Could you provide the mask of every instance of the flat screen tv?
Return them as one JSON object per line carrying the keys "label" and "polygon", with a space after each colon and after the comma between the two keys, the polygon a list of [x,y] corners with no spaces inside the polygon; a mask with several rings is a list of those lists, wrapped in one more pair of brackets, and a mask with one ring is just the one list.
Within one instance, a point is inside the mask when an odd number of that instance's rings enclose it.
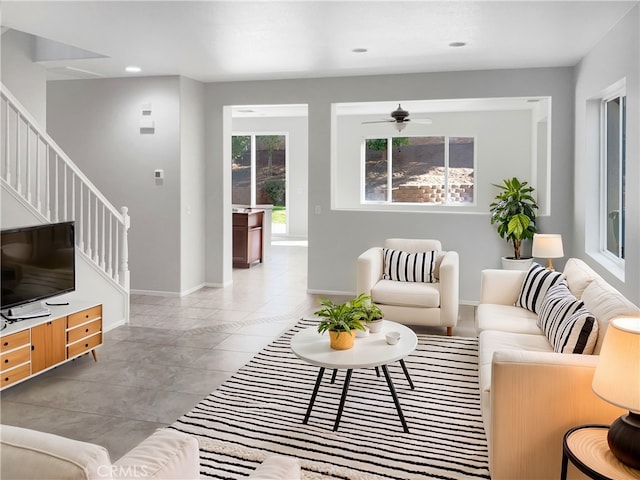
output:
{"label": "flat screen tv", "polygon": [[[25,317],[38,316],[38,311],[43,312],[37,308],[30,313],[26,305],[70,292],[75,291],[75,237],[74,222],[53,223],[26,227],[0,230],[0,244],[1,292],[0,309],[5,317],[20,317],[20,311],[26,312]],[[24,306],[24,310],[19,309]]]}

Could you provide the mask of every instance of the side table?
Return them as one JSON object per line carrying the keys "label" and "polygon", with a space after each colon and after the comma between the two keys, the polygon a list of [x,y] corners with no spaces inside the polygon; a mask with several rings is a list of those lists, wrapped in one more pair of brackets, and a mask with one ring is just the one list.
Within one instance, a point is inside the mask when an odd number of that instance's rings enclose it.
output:
{"label": "side table", "polygon": [[561,480],[566,480],[568,463],[569,460],[583,473],[596,480],[625,480],[640,479],[640,471],[627,466],[621,462],[613,455],[608,446],[607,437],[609,426],[605,425],[580,425],[572,428],[565,433],[563,441],[563,451],[561,475]]}

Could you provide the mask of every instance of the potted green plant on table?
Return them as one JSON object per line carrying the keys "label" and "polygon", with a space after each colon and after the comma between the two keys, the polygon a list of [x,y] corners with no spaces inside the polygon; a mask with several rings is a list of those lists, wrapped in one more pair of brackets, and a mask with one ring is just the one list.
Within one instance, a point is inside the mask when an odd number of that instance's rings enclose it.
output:
{"label": "potted green plant on table", "polygon": [[366,331],[358,315],[358,311],[351,302],[337,304],[326,298],[320,300],[321,308],[314,313],[322,319],[318,326],[318,333],[329,332],[330,344],[331,348],[338,350],[345,350],[353,347],[356,334],[356,330]]}
{"label": "potted green plant on table", "polygon": [[381,330],[384,316],[381,310],[372,300],[371,296],[362,293],[350,301],[356,311],[356,314],[360,321],[364,323],[371,333],[377,333]]}
{"label": "potted green plant on table", "polygon": [[536,230],[536,214],[538,207],[536,200],[532,195],[534,188],[528,185],[527,181],[521,182],[514,176],[512,179],[505,179],[502,185],[493,184],[501,190],[490,205],[491,219],[491,224],[495,224],[499,235],[513,245],[514,251],[513,257],[502,257],[504,269],[528,269],[532,261],[532,257],[522,258],[521,253],[522,240],[531,240]]}

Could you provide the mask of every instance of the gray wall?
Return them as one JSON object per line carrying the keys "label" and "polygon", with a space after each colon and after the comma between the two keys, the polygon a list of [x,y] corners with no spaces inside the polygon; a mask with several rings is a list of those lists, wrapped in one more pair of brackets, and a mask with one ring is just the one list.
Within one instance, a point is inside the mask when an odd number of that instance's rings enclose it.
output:
{"label": "gray wall", "polygon": [[[481,269],[500,266],[500,256],[509,254],[511,250],[505,241],[500,239],[490,224],[488,214],[462,214],[419,212],[363,212],[331,210],[331,130],[331,104],[335,102],[394,101],[400,96],[404,99],[427,99],[541,96],[552,96],[551,185],[551,215],[539,219],[542,231],[561,233],[570,246],[572,235],[573,169],[573,68],[544,69],[464,72],[257,82],[220,83],[207,85],[208,123],[207,154],[208,160],[207,185],[216,190],[207,200],[207,241],[212,250],[207,250],[207,281],[220,284],[231,275],[216,258],[223,250],[226,232],[215,227],[225,222],[230,214],[226,205],[220,211],[215,196],[221,201],[230,196],[218,179],[224,172],[224,140],[231,134],[230,128],[224,129],[224,105],[235,105],[305,103],[309,105],[309,224],[308,287],[311,292],[355,292],[356,257],[368,247],[380,244],[384,238],[395,236],[440,238],[447,249],[458,250],[461,260],[461,300],[471,302],[478,300]],[[315,214],[317,205],[321,214]]]}
{"label": "gray wall", "polygon": [[46,74],[44,69],[32,61],[32,53],[34,38],[30,35],[14,30],[7,30],[0,38],[0,55],[1,61],[0,70],[2,82],[25,108],[29,111],[31,115],[42,127],[46,129]]}
{"label": "gray wall", "polygon": [[[573,201],[575,208],[573,229],[575,239],[572,250],[580,253],[584,260],[636,304],[640,304],[640,138],[638,134],[640,130],[640,7],[636,6],[576,67],[575,104],[575,146],[575,195]],[[608,263],[598,252],[598,231],[599,149],[598,142],[598,97],[602,91],[622,78],[626,78],[627,99],[626,176],[626,211],[625,266],[622,278],[613,275],[603,266]]]}
{"label": "gray wall", "polygon": [[[180,77],[150,77],[149,78],[54,81],[47,84],[47,115],[50,135],[115,206],[128,206],[132,226],[129,231],[129,262],[132,290],[176,293],[181,291],[181,194]],[[151,103],[151,118],[155,123],[154,133],[141,133],[142,107]],[[158,185],[153,176],[156,169],[164,169],[164,181]]]}
{"label": "gray wall", "polygon": [[204,87],[202,83],[187,78],[181,77],[180,82],[180,193],[181,197],[180,218],[181,227],[180,252],[181,281],[179,293],[183,294],[196,290],[204,284],[205,278],[204,262],[205,252],[205,237],[204,233],[205,219],[204,197],[205,193],[205,182],[203,173],[205,169],[204,140],[206,136],[205,126],[204,97]]}

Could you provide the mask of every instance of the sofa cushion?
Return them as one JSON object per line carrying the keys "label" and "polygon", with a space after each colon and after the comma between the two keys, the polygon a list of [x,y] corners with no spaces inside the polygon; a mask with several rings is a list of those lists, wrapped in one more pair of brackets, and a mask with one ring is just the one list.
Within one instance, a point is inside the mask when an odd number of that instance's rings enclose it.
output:
{"label": "sofa cushion", "polygon": [[275,455],[265,459],[250,476],[249,478],[253,480],[266,480],[299,479],[301,475],[301,470],[299,462],[296,458],[279,455]]}
{"label": "sofa cushion", "polygon": [[383,279],[405,282],[421,282],[432,283],[436,281],[435,273],[436,261],[438,254],[436,251],[429,251],[413,253],[387,248],[383,248],[384,269],[383,270]]}
{"label": "sofa cushion", "polygon": [[479,338],[479,374],[480,392],[490,391],[491,381],[491,372],[493,355],[496,351],[507,350],[521,350],[537,352],[554,352],[547,338],[543,335],[534,335],[488,330],[480,333]]}
{"label": "sofa cushion", "polygon": [[537,324],[538,316],[534,313],[528,310],[510,305],[490,304],[480,304],[477,308],[477,330],[480,332],[486,330],[495,330],[526,334],[544,335],[542,331]]}
{"label": "sofa cushion", "polygon": [[598,332],[598,324],[593,315],[585,308],[583,303],[575,298],[569,290],[567,285],[564,281],[559,284],[553,286],[548,289],[540,309],[538,326],[543,330],[556,352],[561,353],[584,354],[591,354],[595,348]]}
{"label": "sofa cushion", "polygon": [[371,292],[372,299],[376,304],[435,308],[440,307],[440,283],[399,282],[391,280],[380,280],[373,288]]}
{"label": "sofa cushion", "polygon": [[599,354],[607,327],[610,320],[619,316],[636,316],[640,314],[640,309],[628,300],[617,290],[600,278],[595,278],[585,289],[581,299],[588,310],[593,313],[599,323],[598,337],[594,353]]}
{"label": "sofa cushion", "polygon": [[43,472],[55,472],[55,479],[67,479],[71,480],[111,478],[111,462],[107,450],[100,446],[89,443],[73,440],[56,435],[2,424],[0,432],[2,445],[1,449],[0,477],[10,479],[31,479],[43,478]]}
{"label": "sofa cushion", "polygon": [[562,273],[549,270],[536,263],[533,263],[526,275],[516,302],[516,306],[524,308],[533,312],[538,313],[547,290],[563,278]]}
{"label": "sofa cushion", "polygon": [[168,428],[160,428],[114,463],[114,478],[118,478],[120,472],[127,477],[134,476],[140,476],[146,479],[197,479],[200,475],[199,443],[196,437]]}
{"label": "sofa cushion", "polygon": [[576,298],[581,299],[583,293],[586,287],[594,280],[600,278],[584,261],[576,258],[571,258],[567,260],[563,273],[571,292]]}

